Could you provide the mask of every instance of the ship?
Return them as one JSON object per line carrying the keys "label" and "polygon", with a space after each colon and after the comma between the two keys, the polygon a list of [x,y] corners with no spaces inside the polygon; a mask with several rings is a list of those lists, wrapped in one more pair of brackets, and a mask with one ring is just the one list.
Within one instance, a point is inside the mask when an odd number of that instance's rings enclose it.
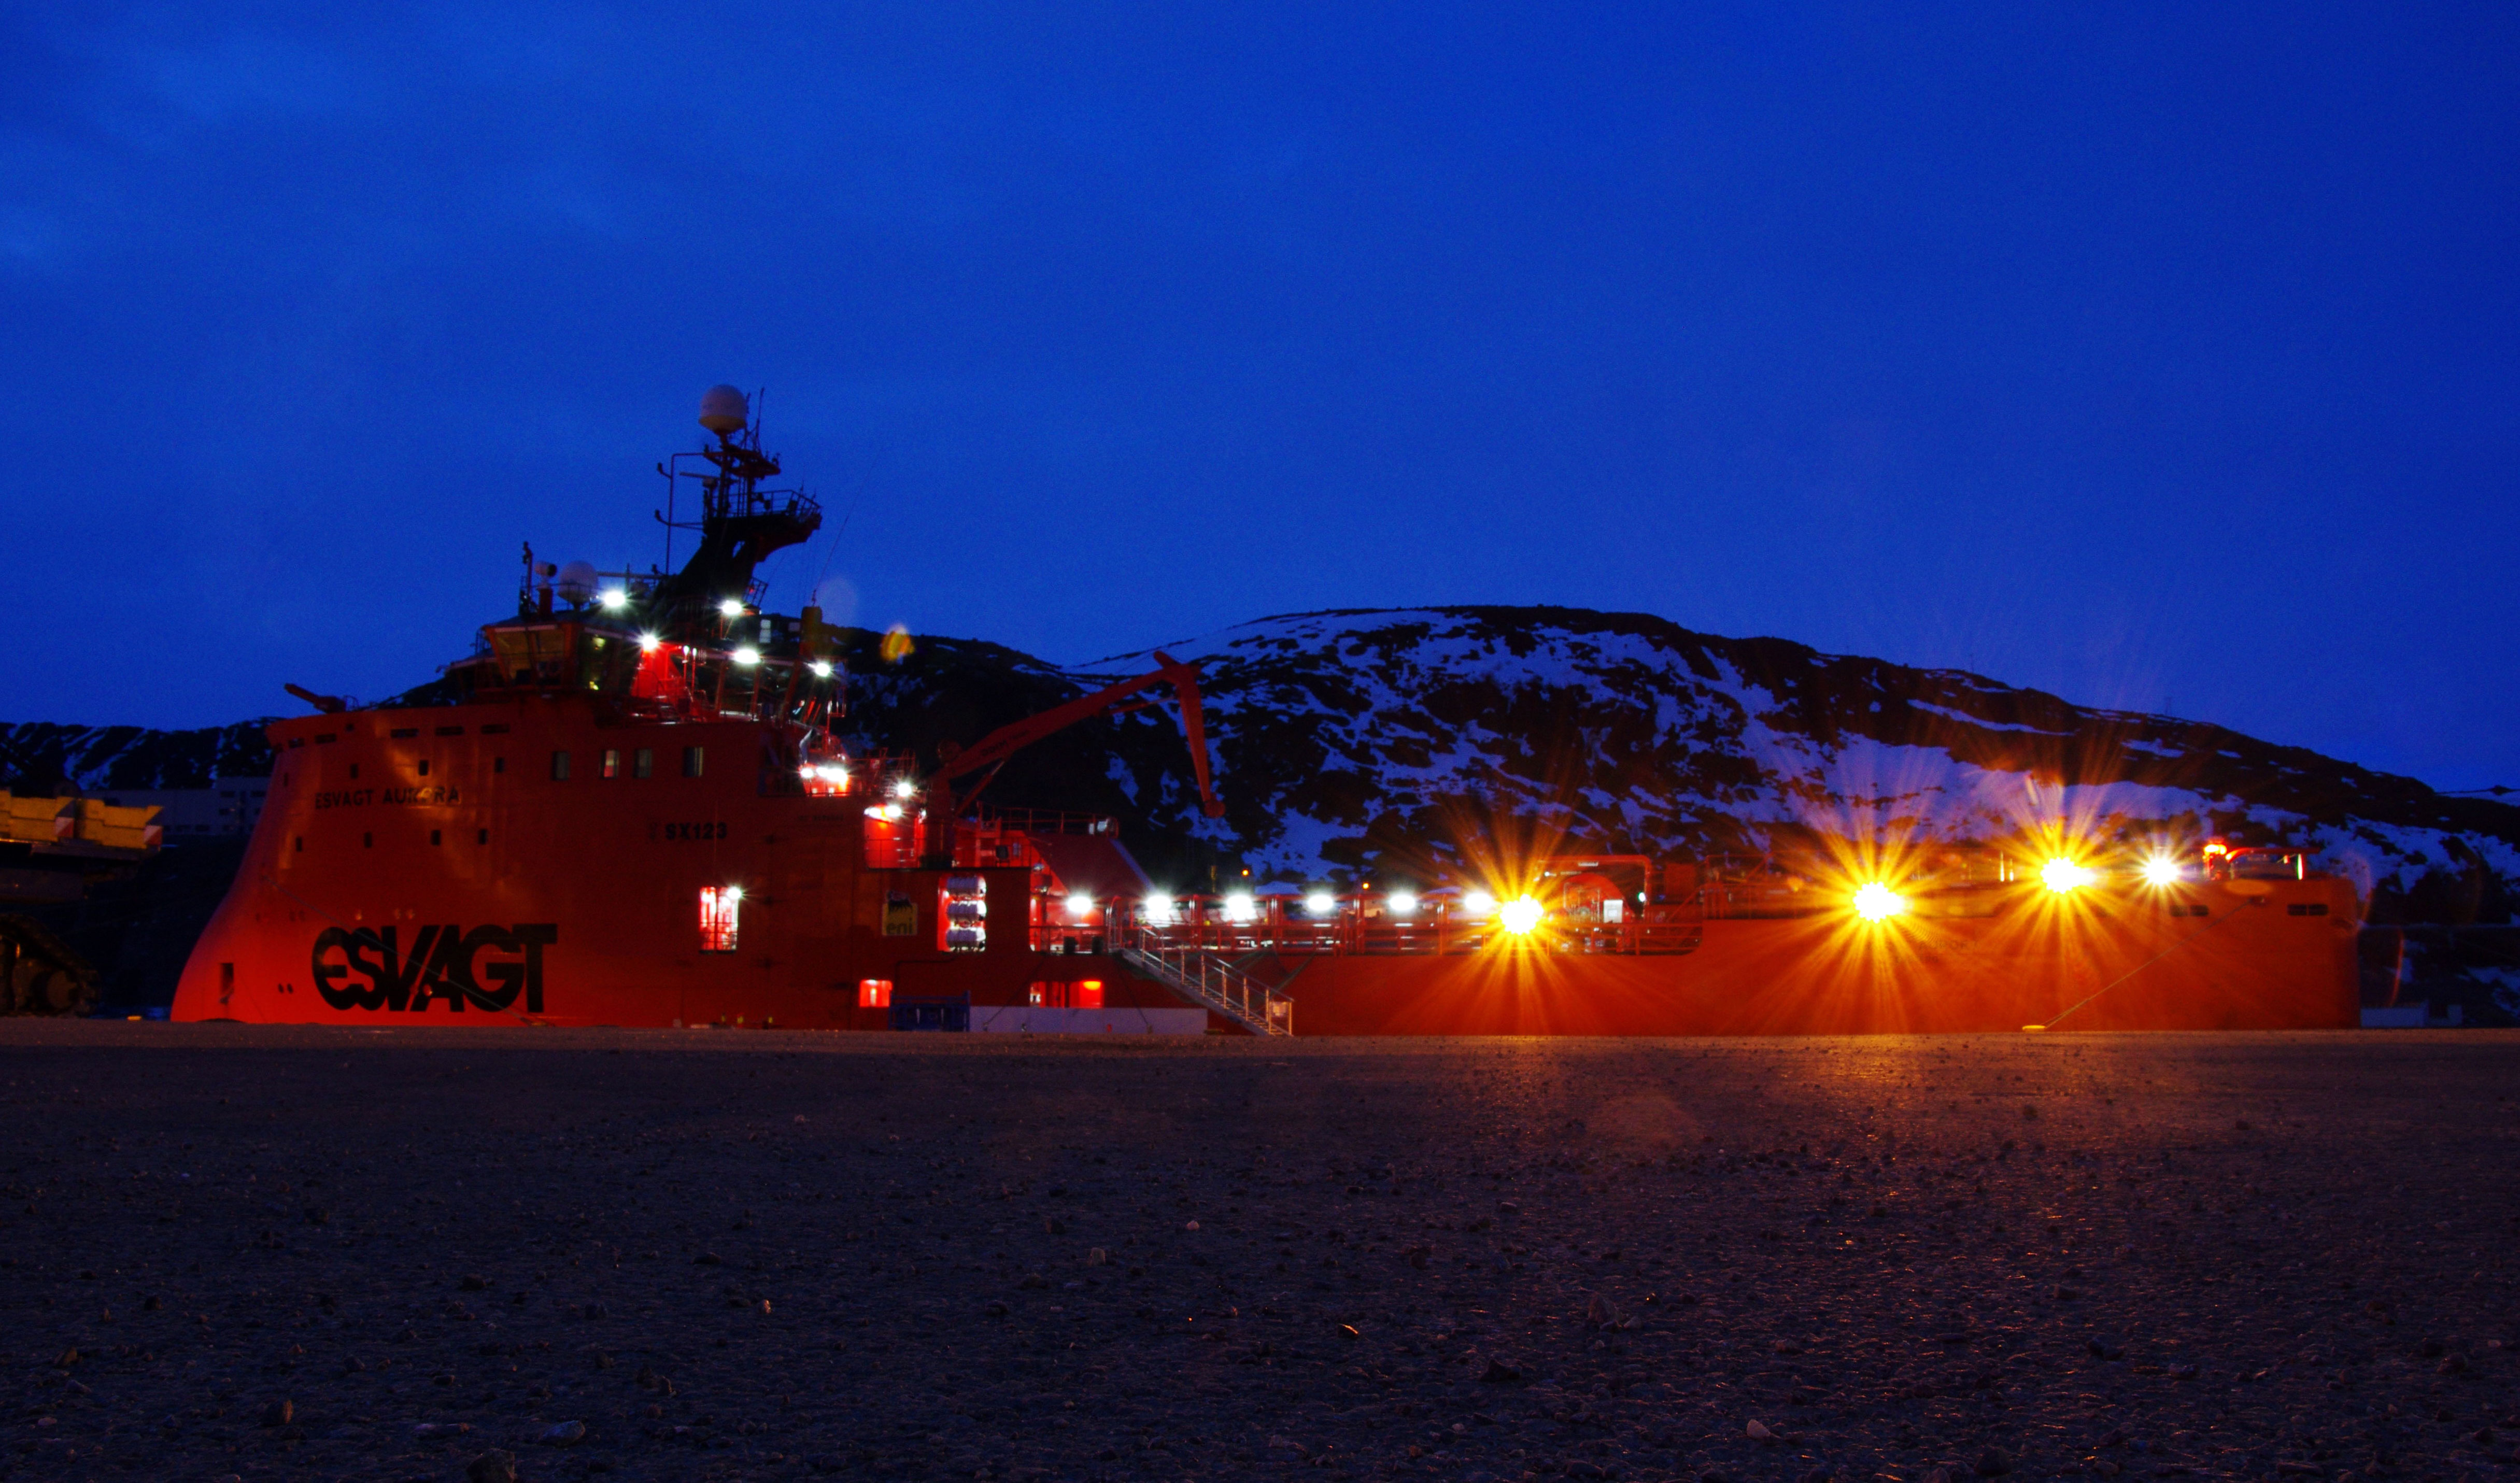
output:
{"label": "ship", "polygon": [[[993,805],[985,791],[1012,756],[1071,725],[1170,702],[1206,817],[1222,813],[1203,730],[1198,666],[1153,651],[1151,667],[993,732],[917,756],[849,745],[841,631],[812,603],[790,616],[768,610],[761,562],[821,529],[820,504],[785,478],[742,391],[718,385],[701,398],[702,447],[663,461],[667,561],[641,573],[524,558],[514,611],[485,624],[426,695],[371,706],[292,685],[312,713],[273,722],[270,791],[233,884],[185,964],[172,1018],[352,1024],[1259,1035],[1653,1035],[2347,1027],[2359,1022],[2358,893],[2303,851],[2205,839],[2089,843],[2053,822],[1977,842],[1813,837],[1749,857],[1469,852],[1480,863],[1426,882],[1173,893],[1153,885],[1108,816]],[[678,566],[669,543],[685,532],[696,544]]]}

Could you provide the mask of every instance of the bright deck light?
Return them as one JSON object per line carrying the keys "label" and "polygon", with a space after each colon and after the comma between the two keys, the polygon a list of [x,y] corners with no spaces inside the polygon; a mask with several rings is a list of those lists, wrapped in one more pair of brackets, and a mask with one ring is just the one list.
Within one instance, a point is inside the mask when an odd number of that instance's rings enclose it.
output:
{"label": "bright deck light", "polygon": [[1328,891],[1314,891],[1305,897],[1305,909],[1316,918],[1329,915],[1335,910],[1336,900]]}
{"label": "bright deck light", "polygon": [[1174,923],[1175,910],[1172,899],[1162,893],[1153,893],[1145,898],[1142,904],[1142,914],[1147,924],[1154,926],[1168,926]]}
{"label": "bright deck light", "polygon": [[1507,931],[1517,934],[1526,934],[1539,927],[1544,916],[1544,909],[1538,901],[1529,895],[1524,895],[1503,904],[1500,910],[1500,922]]}
{"label": "bright deck light", "polygon": [[629,601],[629,595],[625,590],[618,588],[607,588],[600,593],[599,600],[602,607],[608,611],[617,611],[627,607]]}
{"label": "bright deck light", "polygon": [[762,656],[758,650],[749,646],[737,648],[733,654],[734,661],[740,665],[749,666],[759,664]]}
{"label": "bright deck light", "polygon": [[917,790],[916,786],[913,782],[907,779],[897,780],[892,790],[895,796],[903,799],[907,799],[915,795]]}
{"label": "bright deck light", "polygon": [[808,666],[811,672],[818,678],[829,678],[834,673],[834,667],[831,661],[825,660],[815,660]]}
{"label": "bright deck light", "polygon": [[2146,860],[2142,868],[2142,876],[2146,883],[2155,886],[2166,886],[2177,882],[2182,878],[2182,868],[2177,859],[2164,855],[2157,855]]}
{"label": "bright deck light", "polygon": [[1387,906],[1392,915],[1400,917],[1408,917],[1414,915],[1418,905],[1418,899],[1413,892],[1403,890],[1392,892],[1387,898]]}
{"label": "bright deck light", "polygon": [[1065,909],[1072,920],[1083,921],[1090,917],[1095,909],[1095,901],[1090,895],[1083,893],[1075,893],[1066,898]]}
{"label": "bright deck light", "polygon": [[2062,894],[2092,883],[2096,877],[2096,873],[2088,867],[2062,857],[2048,860],[2041,869],[2041,880],[2050,892]]}
{"label": "bright deck light", "polygon": [[644,632],[638,638],[639,647],[643,652],[654,652],[660,646],[662,641],[657,633]]}
{"label": "bright deck light", "polygon": [[1867,882],[1857,889],[1852,898],[1853,907],[1860,918],[1868,922],[1875,922],[1906,913],[1909,904],[1905,898],[1881,882]]}
{"label": "bright deck light", "polygon": [[743,889],[738,885],[731,885],[723,888],[724,899],[731,901],[741,901],[744,894]]}
{"label": "bright deck light", "polygon": [[1463,893],[1461,904],[1465,915],[1484,918],[1495,910],[1497,903],[1493,895],[1483,890],[1473,889]]}
{"label": "bright deck light", "polygon": [[1242,923],[1251,921],[1254,918],[1254,900],[1248,893],[1237,892],[1227,896],[1224,903],[1227,920],[1232,922]]}
{"label": "bright deck light", "polygon": [[739,600],[730,599],[720,602],[719,610],[723,617],[731,619],[742,616],[744,610],[744,605]]}

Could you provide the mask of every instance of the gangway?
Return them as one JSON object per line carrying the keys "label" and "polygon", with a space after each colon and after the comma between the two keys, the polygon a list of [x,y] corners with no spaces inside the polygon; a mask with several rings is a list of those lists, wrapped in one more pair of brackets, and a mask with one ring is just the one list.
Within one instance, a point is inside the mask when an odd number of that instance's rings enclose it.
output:
{"label": "gangway", "polygon": [[1167,945],[1158,933],[1141,924],[1133,926],[1116,953],[1122,962],[1261,1036],[1292,1036],[1293,1001],[1210,951],[1192,945]]}

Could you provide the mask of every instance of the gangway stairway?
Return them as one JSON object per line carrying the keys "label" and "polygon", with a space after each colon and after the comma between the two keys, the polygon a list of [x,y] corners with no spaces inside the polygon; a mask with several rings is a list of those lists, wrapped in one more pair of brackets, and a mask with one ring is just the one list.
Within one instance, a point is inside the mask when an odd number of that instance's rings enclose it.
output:
{"label": "gangway stairway", "polygon": [[1213,951],[1193,946],[1166,946],[1154,932],[1140,925],[1119,947],[1116,956],[1125,964],[1261,1036],[1292,1036],[1293,1001]]}

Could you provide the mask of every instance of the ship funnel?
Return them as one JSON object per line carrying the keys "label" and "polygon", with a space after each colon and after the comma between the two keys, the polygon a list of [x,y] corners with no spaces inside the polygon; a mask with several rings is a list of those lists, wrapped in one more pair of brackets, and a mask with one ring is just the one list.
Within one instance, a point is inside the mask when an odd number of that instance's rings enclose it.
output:
{"label": "ship funnel", "polygon": [[700,402],[698,421],[704,428],[724,436],[741,431],[748,425],[749,417],[748,401],[743,392],[732,385],[718,384],[704,392]]}

